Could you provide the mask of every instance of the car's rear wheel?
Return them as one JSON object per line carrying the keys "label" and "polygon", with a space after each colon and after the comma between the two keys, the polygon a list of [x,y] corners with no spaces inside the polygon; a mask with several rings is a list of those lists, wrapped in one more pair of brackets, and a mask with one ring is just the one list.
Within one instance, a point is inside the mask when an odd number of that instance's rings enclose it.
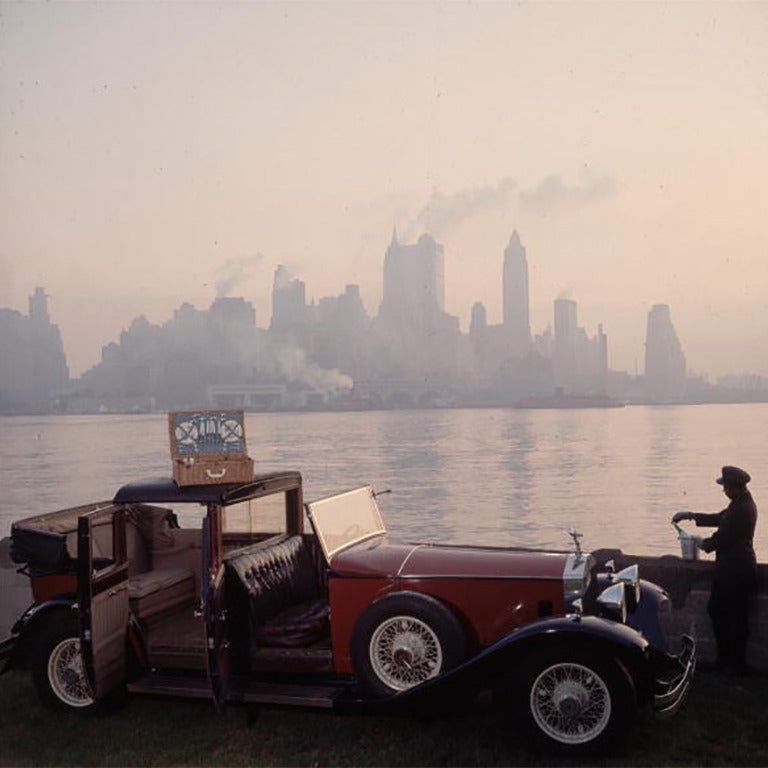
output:
{"label": "car's rear wheel", "polygon": [[33,675],[38,694],[43,704],[49,708],[86,710],[93,707],[95,701],[83,667],[77,623],[67,617],[61,622],[50,621],[43,629],[38,639],[33,666]]}
{"label": "car's rear wheel", "polygon": [[527,657],[518,667],[509,681],[510,688],[507,692],[516,721],[520,723],[542,744],[563,753],[597,755],[615,747],[625,738],[631,725],[635,706],[635,694],[630,678],[619,661],[611,657],[605,658],[587,650],[571,650],[552,648]]}
{"label": "car's rear wheel", "polygon": [[467,645],[465,634],[455,615],[443,604],[431,597],[414,593],[405,594],[401,593],[384,598],[371,606],[359,620],[352,638],[352,661],[363,693],[374,696],[383,696],[406,690],[436,676],[460,663],[466,657]]}

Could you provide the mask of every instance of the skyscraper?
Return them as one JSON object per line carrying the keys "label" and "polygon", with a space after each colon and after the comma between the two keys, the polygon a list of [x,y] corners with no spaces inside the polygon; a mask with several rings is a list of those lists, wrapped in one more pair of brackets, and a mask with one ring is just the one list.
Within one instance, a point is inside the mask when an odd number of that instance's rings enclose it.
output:
{"label": "skyscraper", "polygon": [[444,312],[445,298],[443,247],[427,234],[422,234],[416,244],[408,245],[398,242],[396,230],[385,255],[383,275],[383,293],[379,316],[389,322],[395,321],[408,327],[429,325],[437,315]]}
{"label": "skyscraper", "polygon": [[647,315],[647,324],[645,362],[645,385],[647,397],[655,401],[661,401],[679,398],[686,392],[686,364],[681,345],[671,320],[670,306],[664,304],[655,304]]}
{"label": "skyscraper", "polygon": [[270,330],[279,332],[294,331],[304,328],[307,323],[307,314],[305,294],[305,285],[303,281],[291,278],[289,271],[285,266],[280,265],[275,269],[272,297],[272,314]]}
{"label": "skyscraper", "polygon": [[381,350],[376,359],[389,369],[395,377],[426,379],[432,377],[445,380],[456,375],[457,352],[460,337],[459,320],[445,311],[445,295],[443,246],[426,233],[413,245],[400,244],[395,231],[385,254],[383,274],[383,295],[375,326]]}
{"label": "skyscraper", "polygon": [[504,333],[510,345],[512,354],[516,356],[522,356],[530,349],[531,343],[529,312],[529,300],[528,267],[525,249],[520,240],[518,233],[515,229],[504,252],[503,281],[503,317]]}
{"label": "skyscraper", "polygon": [[0,364],[0,412],[6,411],[31,412],[46,411],[50,406],[50,401],[68,382],[69,374],[59,328],[51,322],[48,306],[48,298],[43,288],[37,288],[28,301],[29,315],[25,316],[16,310],[0,309],[0,360],[7,365]]}
{"label": "skyscraper", "polygon": [[553,362],[555,381],[558,386],[568,387],[573,384],[578,374],[577,341],[578,328],[577,313],[577,302],[571,299],[559,298],[554,301],[554,339]]}
{"label": "skyscraper", "polygon": [[604,390],[608,368],[608,358],[607,337],[600,323],[595,336],[590,337],[584,328],[578,325],[577,304],[573,299],[560,298],[554,301],[554,333],[552,359],[556,386],[583,392],[600,392]]}

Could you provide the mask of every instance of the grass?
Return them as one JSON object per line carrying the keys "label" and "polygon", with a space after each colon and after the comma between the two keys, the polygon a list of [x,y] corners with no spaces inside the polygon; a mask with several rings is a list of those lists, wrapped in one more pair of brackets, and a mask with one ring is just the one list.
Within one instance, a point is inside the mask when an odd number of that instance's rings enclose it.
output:
{"label": "grass", "polygon": [[[353,715],[271,707],[231,706],[218,715],[210,702],[202,700],[136,697],[112,715],[53,714],[39,705],[29,675],[14,671],[0,677],[0,766],[357,766],[567,766],[575,763],[535,753],[519,737],[512,725],[482,703],[463,714],[426,720],[399,716]],[[742,679],[699,673],[685,707],[671,720],[657,721],[642,713],[623,753],[599,763],[606,766],[768,766],[768,675]]]}

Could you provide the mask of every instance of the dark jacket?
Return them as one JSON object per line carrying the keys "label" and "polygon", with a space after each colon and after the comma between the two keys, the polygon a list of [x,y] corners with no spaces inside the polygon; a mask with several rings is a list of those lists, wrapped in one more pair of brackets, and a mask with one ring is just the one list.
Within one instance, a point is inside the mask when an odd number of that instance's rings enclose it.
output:
{"label": "dark jacket", "polygon": [[702,527],[717,527],[718,531],[702,542],[701,548],[707,552],[716,552],[715,578],[722,581],[746,583],[754,581],[756,574],[756,558],[753,546],[753,539],[757,518],[757,507],[751,495],[746,489],[744,493],[732,500],[727,508],[718,513],[694,513],[695,525]]}

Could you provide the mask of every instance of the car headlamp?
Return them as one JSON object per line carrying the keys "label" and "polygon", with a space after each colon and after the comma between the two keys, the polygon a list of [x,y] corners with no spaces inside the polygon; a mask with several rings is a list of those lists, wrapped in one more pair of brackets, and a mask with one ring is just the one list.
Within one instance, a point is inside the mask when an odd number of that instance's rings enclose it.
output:
{"label": "car headlamp", "polygon": [[626,588],[626,595],[627,609],[631,612],[635,611],[640,600],[641,593],[640,584],[639,569],[637,565],[633,564],[616,573],[614,577],[616,581],[622,582]]}
{"label": "car headlamp", "polygon": [[603,610],[604,614],[609,618],[621,623],[625,623],[627,615],[626,598],[625,594],[626,590],[624,582],[617,582],[603,590],[597,598],[597,602]]}

